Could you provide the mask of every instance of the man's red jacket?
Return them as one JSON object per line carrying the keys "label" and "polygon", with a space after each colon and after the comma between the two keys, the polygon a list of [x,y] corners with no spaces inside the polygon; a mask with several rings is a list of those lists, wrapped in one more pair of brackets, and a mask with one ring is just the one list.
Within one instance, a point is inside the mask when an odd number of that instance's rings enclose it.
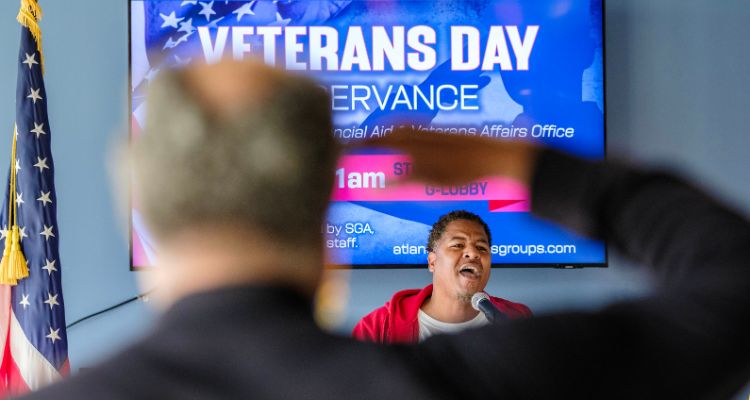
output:
{"label": "man's red jacket", "polygon": [[[433,286],[431,284],[422,289],[409,289],[397,292],[389,302],[362,318],[354,328],[352,334],[355,339],[380,343],[414,343],[418,341],[419,334],[418,311],[427,298],[432,294]],[[527,317],[532,315],[530,309],[525,305],[489,295],[492,304],[501,312],[511,318]]]}

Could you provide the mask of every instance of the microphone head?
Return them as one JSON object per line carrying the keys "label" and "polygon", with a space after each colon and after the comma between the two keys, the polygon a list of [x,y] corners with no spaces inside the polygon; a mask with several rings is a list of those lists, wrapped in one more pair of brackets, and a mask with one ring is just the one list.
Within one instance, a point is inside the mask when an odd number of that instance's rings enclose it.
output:
{"label": "microphone head", "polygon": [[481,311],[479,307],[479,303],[484,300],[489,300],[489,296],[486,293],[482,292],[477,292],[472,296],[471,300],[471,304],[474,309],[478,311]]}

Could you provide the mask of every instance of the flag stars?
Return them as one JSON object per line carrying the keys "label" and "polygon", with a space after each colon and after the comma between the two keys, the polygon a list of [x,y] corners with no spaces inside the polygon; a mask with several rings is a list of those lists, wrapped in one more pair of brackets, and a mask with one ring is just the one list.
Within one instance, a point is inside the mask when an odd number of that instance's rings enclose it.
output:
{"label": "flag stars", "polygon": [[44,303],[49,305],[51,310],[54,306],[58,306],[60,305],[57,300],[58,294],[52,295],[52,294],[48,292],[48,299],[44,301]]}
{"label": "flag stars", "polygon": [[19,238],[22,242],[23,238],[29,237],[28,236],[28,234],[26,234],[25,229],[25,227],[19,227]]}
{"label": "flag stars", "polygon": [[187,5],[195,5],[197,4],[197,0],[185,0],[187,1],[182,1],[182,4],[181,2],[180,7]]}
{"label": "flag stars", "polygon": [[34,122],[34,128],[29,132],[36,134],[37,139],[39,139],[40,135],[43,135],[47,133],[44,130],[44,123],[38,123]]}
{"label": "flag stars", "polygon": [[36,60],[36,53],[32,53],[32,54],[25,53],[25,60],[21,63],[29,65],[28,66],[30,70],[34,64],[39,64]]}
{"label": "flag stars", "polygon": [[47,240],[51,237],[55,237],[54,233],[52,232],[53,226],[49,226],[44,225],[44,227],[43,231],[39,233],[40,235],[45,236],[45,240]]}
{"label": "flag stars", "polygon": [[177,43],[171,38],[173,37],[169,37],[165,43],[162,50],[170,49],[176,47]]}
{"label": "flag stars", "polygon": [[47,159],[46,157],[44,158],[37,157],[37,163],[32,166],[39,168],[39,172],[42,173],[44,169],[49,169],[49,167],[47,164]]}
{"label": "flag stars", "polygon": [[48,276],[51,276],[52,273],[57,271],[57,269],[55,265],[56,264],[56,260],[52,260],[46,259],[46,262],[42,269],[47,271],[48,272]]}
{"label": "flag stars", "polygon": [[22,169],[20,164],[20,160],[18,159],[16,159],[15,163],[15,167],[16,173],[17,173]]}
{"label": "flag stars", "polygon": [[178,38],[178,39],[175,43],[175,47],[181,43],[186,42],[187,42],[192,33],[186,33]]}
{"label": "flag stars", "polygon": [[187,33],[177,38],[179,39],[176,40],[176,41],[171,38],[173,37],[169,37],[165,43],[162,50],[165,50],[169,48],[173,48],[177,47],[180,43],[187,42],[188,38],[193,34],[191,33]]}
{"label": "flag stars", "polygon": [[9,230],[8,228],[7,230],[7,225],[5,225],[1,228],[0,229],[0,240],[5,239],[7,236],[8,238]]}
{"label": "flag stars", "polygon": [[22,192],[20,193],[17,192],[15,201],[17,205],[18,206],[19,206],[24,203],[23,196],[22,198],[23,194]]}
{"label": "flag stars", "polygon": [[278,12],[276,12],[276,18],[274,22],[269,23],[269,25],[274,26],[286,26],[291,22],[291,18],[283,18],[283,16]]}
{"label": "flag stars", "polygon": [[22,299],[19,303],[20,306],[21,304],[24,308],[25,310],[30,304],[29,300],[29,296],[28,294],[24,294],[22,295]]}
{"label": "flag stars", "polygon": [[50,327],[49,330],[49,335],[48,333],[45,337],[50,339],[51,340],[53,344],[58,340],[61,340],[61,336],[60,338],[59,333],[60,329],[52,329],[52,327]]}
{"label": "flag stars", "polygon": [[236,14],[237,15],[237,19],[238,23],[245,15],[251,15],[251,16],[255,15],[253,9],[256,3],[256,1],[254,0],[252,1],[244,4],[240,7],[233,11],[232,14]]}
{"label": "flag stars", "polygon": [[191,33],[197,29],[193,26],[192,19],[192,18],[184,22],[181,22],[179,27],[178,32]]}
{"label": "flag stars", "polygon": [[178,28],[178,23],[184,19],[183,17],[177,18],[174,11],[173,11],[168,15],[167,15],[160,13],[160,17],[162,18],[163,22],[161,26],[161,28],[170,27],[174,28]]}
{"label": "flag stars", "polygon": [[43,203],[43,207],[46,207],[47,203],[51,204],[52,200],[50,199],[51,191],[46,192],[42,191],[40,191],[40,197],[35,200],[37,200]]}
{"label": "flag stars", "polygon": [[211,20],[211,15],[217,14],[216,13],[213,9],[214,0],[209,3],[207,2],[199,2],[202,8],[200,12],[197,14],[204,15],[207,21],[207,22]]}
{"label": "flag stars", "polygon": [[208,24],[209,25],[205,25],[210,29],[217,29],[218,27],[218,23],[224,19],[224,17],[219,17],[221,18],[216,19]]}
{"label": "flag stars", "polygon": [[31,98],[35,105],[37,100],[42,100],[43,98],[40,94],[41,88],[38,89],[30,88],[30,93],[27,97],[27,98]]}

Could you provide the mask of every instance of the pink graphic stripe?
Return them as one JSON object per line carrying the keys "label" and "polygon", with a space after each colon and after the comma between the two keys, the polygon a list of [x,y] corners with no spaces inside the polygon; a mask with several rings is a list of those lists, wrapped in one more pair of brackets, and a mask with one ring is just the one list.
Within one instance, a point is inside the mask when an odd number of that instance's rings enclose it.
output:
{"label": "pink graphic stripe", "polygon": [[409,158],[402,155],[352,155],[341,157],[337,167],[331,199],[335,201],[490,201],[490,211],[512,212],[528,211],[528,190],[526,186],[514,180],[503,178],[490,178],[482,179],[463,185],[454,185],[438,186],[419,183],[403,182],[412,172]]}

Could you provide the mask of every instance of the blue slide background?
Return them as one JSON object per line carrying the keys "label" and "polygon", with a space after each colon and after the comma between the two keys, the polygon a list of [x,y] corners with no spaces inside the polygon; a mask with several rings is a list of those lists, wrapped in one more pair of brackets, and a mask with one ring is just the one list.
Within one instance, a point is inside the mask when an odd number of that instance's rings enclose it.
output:
{"label": "blue slide background", "polygon": [[[576,129],[573,138],[527,138],[586,158],[599,159],[605,157],[602,16],[602,1],[533,0],[381,1],[316,1],[257,2],[252,5],[253,14],[239,15],[236,10],[250,2],[241,1],[215,2],[211,9],[215,14],[206,13],[205,5],[179,1],[142,1],[144,13],[133,15],[131,30],[143,30],[147,57],[133,51],[133,69],[155,72],[166,66],[182,65],[204,57],[199,36],[181,25],[189,20],[192,28],[208,25],[215,41],[217,26],[329,26],[337,29],[340,55],[351,26],[361,26],[367,44],[372,42],[372,25],[387,27],[427,25],[435,29],[437,62],[431,71],[393,71],[386,60],[384,71],[333,71],[311,72],[324,85],[367,85],[382,89],[403,85],[427,90],[432,85],[477,85],[478,110],[409,109],[403,105],[392,106],[393,96],[384,109],[379,109],[372,97],[367,110],[360,106],[352,111],[334,111],[335,128],[367,128],[370,133],[375,126],[393,126],[405,121],[425,127],[475,127],[479,133],[485,127],[496,125],[532,130],[534,126],[556,125]],[[575,250],[563,254],[493,253],[494,265],[603,265],[606,261],[605,243],[585,239],[533,218],[526,212],[490,212],[487,200],[505,200],[490,198],[473,201],[411,202],[334,202],[329,211],[328,224],[341,227],[356,223],[369,226],[366,233],[327,234],[326,239],[340,244],[329,246],[328,264],[360,266],[411,266],[424,263],[425,253],[399,254],[393,248],[406,244],[424,246],[430,225],[442,214],[459,208],[478,213],[490,226],[495,244],[515,247],[561,245],[575,246]],[[529,26],[539,26],[527,70],[501,70],[497,65],[493,71],[455,71],[451,69],[450,28],[459,25],[476,27],[480,33],[480,54],[484,55],[490,25],[517,26],[522,39]],[[134,82],[132,101],[134,118],[140,118],[148,78]],[[173,13],[182,20],[176,29],[166,25],[164,16]],[[277,65],[283,65],[283,40],[277,40]],[[308,55],[306,36],[299,36],[304,49],[297,58],[304,61]],[[515,67],[516,62],[511,45],[505,37]],[[226,52],[231,51],[231,33]]]}

